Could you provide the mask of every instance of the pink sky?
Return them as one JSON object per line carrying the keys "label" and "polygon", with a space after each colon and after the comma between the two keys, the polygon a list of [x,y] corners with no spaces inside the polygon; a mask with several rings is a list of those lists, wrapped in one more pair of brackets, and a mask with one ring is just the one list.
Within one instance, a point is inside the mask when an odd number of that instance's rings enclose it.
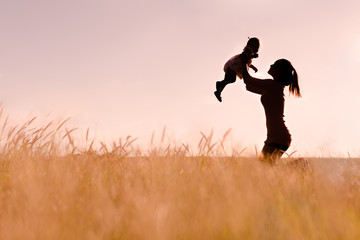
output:
{"label": "pink sky", "polygon": [[5,0],[0,2],[0,100],[9,116],[15,123],[32,115],[72,118],[72,124],[86,130],[89,126],[99,140],[113,140],[130,135],[139,137],[139,143],[149,143],[152,132],[161,133],[163,127],[167,126],[169,137],[181,142],[197,142],[200,138],[200,131],[207,133],[213,128],[218,139],[227,129],[232,128],[231,144],[252,148],[256,145],[261,148],[266,136],[264,112],[258,96],[245,91],[243,83],[239,80],[223,92],[223,103],[218,103],[213,94],[215,82],[223,78],[223,65],[230,57],[241,52],[249,36],[257,36],[261,42],[259,57],[253,63],[259,70],[258,77],[264,78],[269,77],[266,73],[270,65],[279,58],[288,58],[297,70],[303,98],[299,100],[291,96],[286,99],[285,118],[294,141],[288,152],[297,150],[301,156],[345,155],[349,152],[353,157],[359,157],[360,116],[359,110],[360,29],[360,1],[309,1],[263,0],[246,2],[235,0],[216,1],[194,0],[174,1],[154,0],[117,1],[113,0],[93,1],[84,0],[46,1]]}

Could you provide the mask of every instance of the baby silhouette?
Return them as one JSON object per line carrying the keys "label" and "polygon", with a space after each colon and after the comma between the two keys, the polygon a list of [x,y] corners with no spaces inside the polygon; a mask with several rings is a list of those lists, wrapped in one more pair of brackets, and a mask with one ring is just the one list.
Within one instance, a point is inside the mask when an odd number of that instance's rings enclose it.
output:
{"label": "baby silhouette", "polygon": [[246,65],[252,69],[256,72],[258,71],[256,67],[252,65],[252,58],[257,58],[258,54],[257,53],[259,49],[260,43],[258,38],[250,38],[247,43],[247,44],[244,48],[242,53],[234,56],[227,61],[224,66],[224,70],[225,74],[224,80],[216,82],[216,90],[214,93],[217,99],[222,103],[221,93],[227,84],[234,83],[236,80],[236,75],[241,79],[243,78],[242,73],[241,62],[242,64],[242,59],[248,59]]}

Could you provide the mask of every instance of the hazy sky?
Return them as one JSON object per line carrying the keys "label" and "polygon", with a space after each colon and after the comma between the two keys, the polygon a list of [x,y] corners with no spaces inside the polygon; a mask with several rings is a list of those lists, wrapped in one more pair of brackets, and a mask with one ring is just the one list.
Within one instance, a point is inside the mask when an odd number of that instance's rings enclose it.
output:
{"label": "hazy sky", "polygon": [[241,52],[248,37],[257,36],[261,42],[259,57],[252,62],[259,70],[258,77],[267,78],[268,67],[279,58],[288,58],[297,70],[303,98],[286,97],[285,119],[294,141],[288,152],[298,150],[300,155],[345,154],[360,156],[360,112],[359,79],[360,59],[360,1],[296,0],[254,0],[250,1],[228,0],[132,0],[127,1],[105,0],[57,0],[0,0],[0,99],[13,122],[25,120],[31,115],[72,118],[72,124],[83,129],[90,128],[99,140],[113,140],[130,135],[139,137],[139,143],[149,143],[152,132],[161,133],[163,127],[167,126],[169,138],[182,142],[197,142],[201,138],[200,131],[208,134],[213,127],[216,139],[232,127],[231,144],[247,147],[262,146],[266,137],[265,116],[259,97],[246,91],[240,80],[224,89],[222,104],[214,98],[215,82],[223,78],[223,65],[230,57]]}

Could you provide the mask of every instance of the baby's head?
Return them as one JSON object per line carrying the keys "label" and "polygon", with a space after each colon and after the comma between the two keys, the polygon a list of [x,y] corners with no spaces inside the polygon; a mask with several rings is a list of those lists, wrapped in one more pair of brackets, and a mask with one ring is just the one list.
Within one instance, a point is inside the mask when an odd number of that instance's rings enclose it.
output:
{"label": "baby's head", "polygon": [[248,42],[247,43],[247,47],[249,47],[254,51],[252,52],[257,53],[259,49],[260,45],[259,39],[254,37],[253,38],[249,38]]}

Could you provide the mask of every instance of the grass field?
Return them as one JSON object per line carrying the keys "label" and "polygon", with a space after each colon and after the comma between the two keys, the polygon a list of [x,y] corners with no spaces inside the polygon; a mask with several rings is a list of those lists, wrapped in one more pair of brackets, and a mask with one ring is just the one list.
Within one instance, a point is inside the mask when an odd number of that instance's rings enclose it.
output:
{"label": "grass field", "polygon": [[280,165],[273,168],[262,164],[254,157],[245,157],[240,154],[227,157],[223,154],[222,140],[219,144],[211,144],[211,136],[202,136],[197,154],[190,153],[189,147],[185,145],[160,147],[156,145],[144,152],[133,147],[132,138],[126,138],[109,146],[103,143],[95,144],[86,137],[87,144],[79,146],[71,136],[72,131],[65,128],[65,122],[55,124],[51,122],[43,127],[32,128],[33,119],[21,126],[10,127],[6,120],[2,124],[0,158],[0,239],[171,239],[360,239],[360,159],[309,159],[313,171],[305,172],[295,166]]}

